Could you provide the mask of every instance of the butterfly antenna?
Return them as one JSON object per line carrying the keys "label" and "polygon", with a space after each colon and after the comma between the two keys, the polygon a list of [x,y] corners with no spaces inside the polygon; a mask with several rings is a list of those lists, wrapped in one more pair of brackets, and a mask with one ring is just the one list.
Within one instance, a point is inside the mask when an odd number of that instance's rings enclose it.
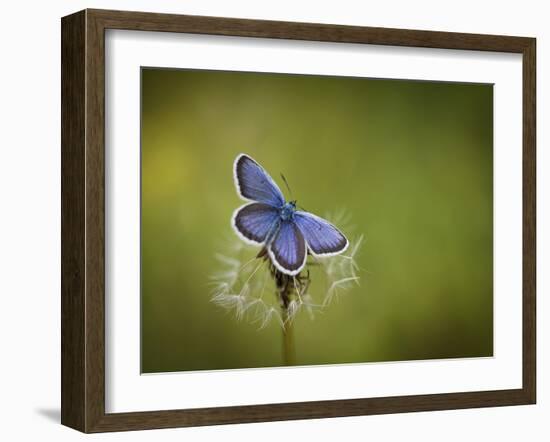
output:
{"label": "butterfly antenna", "polygon": [[293,198],[291,189],[284,175],[281,172],[281,176],[289,192],[291,199]]}

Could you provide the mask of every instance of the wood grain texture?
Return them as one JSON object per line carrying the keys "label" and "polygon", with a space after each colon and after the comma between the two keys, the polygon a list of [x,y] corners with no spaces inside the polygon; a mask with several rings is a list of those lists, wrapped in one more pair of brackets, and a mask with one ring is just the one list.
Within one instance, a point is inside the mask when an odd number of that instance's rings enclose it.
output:
{"label": "wood grain texture", "polygon": [[536,402],[536,39],[531,39],[523,52],[523,388],[530,399],[531,404]]}
{"label": "wood grain texture", "polygon": [[85,154],[86,164],[86,283],[86,320],[88,325],[86,329],[86,394],[86,431],[90,431],[98,425],[105,413],[105,259],[105,104],[105,95],[104,74],[105,70],[104,29],[101,21],[93,18],[93,14],[86,11],[86,43],[85,47],[87,68],[86,73],[86,150]]}
{"label": "wood grain texture", "polygon": [[464,49],[484,51],[521,52],[530,39],[523,37],[428,31],[371,27],[345,26],[340,25],[226,18],[120,11],[87,10],[96,19],[102,21],[106,29],[122,29],[167,32],[183,32],[188,33],[266,38],[351,43],[453,49]]}
{"label": "wood grain texture", "polygon": [[61,229],[62,235],[61,262],[61,318],[62,322],[61,345],[62,354],[61,369],[62,380],[61,421],[65,425],[82,430],[85,426],[85,413],[84,408],[86,403],[85,388],[85,260],[85,197],[84,190],[85,168],[85,57],[83,49],[85,38],[85,12],[79,12],[63,19],[62,34],[61,98],[62,106],[62,126],[61,137],[62,145],[61,168]]}
{"label": "wood grain texture", "polygon": [[[535,243],[536,239],[535,74],[535,42],[533,38],[297,23],[98,10],[85,10],[62,19],[62,423],[84,432],[114,431],[344,416],[528,404],[536,402],[535,306],[536,268]],[[120,29],[336,42],[522,53],[523,57],[523,383],[522,389],[328,401],[111,414],[105,414],[105,143],[105,86],[104,82],[105,62],[104,34],[106,29]]]}

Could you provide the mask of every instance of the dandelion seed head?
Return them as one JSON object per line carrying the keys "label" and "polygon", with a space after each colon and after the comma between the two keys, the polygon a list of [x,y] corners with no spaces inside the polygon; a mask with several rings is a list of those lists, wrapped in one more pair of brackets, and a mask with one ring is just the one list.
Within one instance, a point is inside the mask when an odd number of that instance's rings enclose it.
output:
{"label": "dandelion seed head", "polygon": [[[300,274],[289,279],[291,298],[284,300],[279,297],[280,292],[273,279],[272,268],[268,259],[258,255],[258,249],[245,244],[234,235],[225,242],[222,250],[215,254],[217,266],[210,276],[209,281],[212,288],[211,301],[216,305],[227,311],[232,312],[237,320],[243,320],[256,325],[260,330],[266,328],[270,323],[275,323],[284,328],[286,323],[293,322],[303,309],[312,320],[314,315],[330,305],[360,282],[360,270],[357,261],[364,239],[363,234],[356,237],[349,236],[353,229],[350,225],[351,218],[347,212],[341,210],[325,216],[329,221],[338,226],[348,235],[349,247],[343,254],[320,258],[309,256],[306,266]],[[312,280],[315,280],[315,294],[310,292]],[[284,317],[281,310],[283,303],[286,307]]]}

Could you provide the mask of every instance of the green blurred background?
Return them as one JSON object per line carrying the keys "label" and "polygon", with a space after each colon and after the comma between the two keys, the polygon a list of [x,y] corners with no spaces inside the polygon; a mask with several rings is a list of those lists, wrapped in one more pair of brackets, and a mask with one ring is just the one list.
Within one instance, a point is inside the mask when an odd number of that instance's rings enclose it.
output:
{"label": "green blurred background", "polygon": [[284,189],[278,174],[283,171],[299,204],[319,215],[343,208],[351,215],[355,233],[366,235],[358,260],[362,282],[312,320],[304,313],[295,320],[296,361],[298,365],[491,356],[493,351],[492,162],[493,88],[489,85],[254,73],[174,70],[143,68],[142,73],[142,373],[192,370],[282,366],[281,327],[275,321],[263,330],[245,321],[239,321],[210,301],[209,275],[219,266],[213,255],[223,250],[224,238],[233,234],[229,222],[233,210],[242,204],[233,187],[232,165],[237,153],[246,152],[263,165]]}

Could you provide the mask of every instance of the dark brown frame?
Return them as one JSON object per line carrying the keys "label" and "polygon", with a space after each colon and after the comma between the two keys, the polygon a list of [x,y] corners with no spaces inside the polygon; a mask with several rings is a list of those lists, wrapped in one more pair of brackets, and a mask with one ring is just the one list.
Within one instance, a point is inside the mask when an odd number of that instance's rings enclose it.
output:
{"label": "dark brown frame", "polygon": [[[536,309],[535,300],[536,278],[536,94],[536,42],[534,38],[315,24],[99,10],[84,10],[62,19],[62,348],[62,398],[61,423],[84,432],[98,432],[347,416],[527,404],[536,402]],[[105,142],[104,33],[105,29],[122,29],[351,43],[520,53],[523,57],[523,386],[519,389],[291,403],[107,414],[105,410],[105,311],[104,298]]]}

